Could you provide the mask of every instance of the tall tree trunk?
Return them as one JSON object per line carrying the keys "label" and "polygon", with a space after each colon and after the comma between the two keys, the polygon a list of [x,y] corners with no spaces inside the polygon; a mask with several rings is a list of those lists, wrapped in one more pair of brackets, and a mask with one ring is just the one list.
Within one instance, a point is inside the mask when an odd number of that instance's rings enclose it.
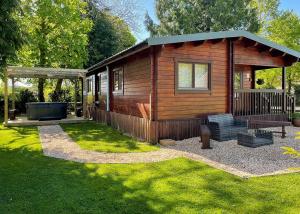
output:
{"label": "tall tree trunk", "polygon": [[38,83],[38,98],[39,102],[45,102],[44,91],[44,87],[45,79],[41,78],[39,78]]}
{"label": "tall tree trunk", "polygon": [[[39,45],[40,57],[40,62],[39,62],[41,67],[45,67],[46,63],[46,48],[45,44],[47,31],[46,33],[46,24],[44,20],[42,20],[41,24],[41,28],[40,32],[42,35],[43,40],[41,42]],[[45,79],[41,78],[39,78],[38,83],[38,96],[39,102],[45,102],[44,91],[44,89]]]}
{"label": "tall tree trunk", "polygon": [[56,84],[55,91],[56,92],[60,91],[61,90],[62,82],[63,84],[63,79],[58,79]]}

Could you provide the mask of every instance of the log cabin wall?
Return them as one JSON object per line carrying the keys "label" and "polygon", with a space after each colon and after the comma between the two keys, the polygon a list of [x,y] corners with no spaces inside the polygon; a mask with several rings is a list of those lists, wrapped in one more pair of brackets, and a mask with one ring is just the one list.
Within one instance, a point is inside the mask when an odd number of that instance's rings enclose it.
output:
{"label": "log cabin wall", "polygon": [[251,73],[252,75],[252,69],[250,65],[235,65],[235,72],[237,73],[241,73],[242,77],[242,88],[245,89],[251,89],[252,85],[251,86],[252,82],[252,81],[256,81],[252,79]]}
{"label": "log cabin wall", "polygon": [[[194,118],[211,113],[223,113],[227,111],[227,100],[228,102],[227,94],[228,86],[227,88],[228,76],[227,43],[224,41],[214,44],[209,42],[199,45],[191,43],[185,43],[180,48],[173,45],[166,45],[162,48],[157,60],[157,74],[157,119],[160,120],[190,118]],[[183,62],[192,60],[196,62],[211,62],[211,90],[204,92],[190,92],[184,93],[182,92],[178,93],[175,88],[175,63],[177,59]]]}
{"label": "log cabin wall", "polygon": [[272,57],[269,51],[268,50],[264,51],[260,50],[259,47],[246,47],[245,45],[245,41],[241,40],[243,41],[236,41],[234,44],[235,48],[234,55],[234,60],[236,65],[251,65],[256,66],[277,67],[282,67],[286,64],[285,63],[282,57]]}
{"label": "log cabin wall", "polygon": [[[123,93],[118,93],[112,92],[111,97],[110,103],[111,111],[113,112],[145,118],[149,118],[150,114],[150,92],[151,88],[150,86],[151,82],[150,73],[150,59],[148,51],[143,52],[135,55],[115,64],[109,66],[110,72],[110,84],[113,91],[113,71],[119,68],[123,68]],[[100,97],[100,108],[105,111],[106,99],[106,94]],[[101,89],[106,92],[107,83],[103,83]]]}

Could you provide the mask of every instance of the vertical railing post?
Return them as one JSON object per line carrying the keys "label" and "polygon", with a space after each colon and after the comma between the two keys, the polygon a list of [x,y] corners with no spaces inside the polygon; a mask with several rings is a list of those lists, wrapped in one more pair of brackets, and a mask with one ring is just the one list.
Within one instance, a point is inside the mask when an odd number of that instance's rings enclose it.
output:
{"label": "vertical railing post", "polygon": [[283,89],[282,97],[283,95],[282,102],[282,113],[285,113],[286,111],[286,67],[282,67],[282,91]]}

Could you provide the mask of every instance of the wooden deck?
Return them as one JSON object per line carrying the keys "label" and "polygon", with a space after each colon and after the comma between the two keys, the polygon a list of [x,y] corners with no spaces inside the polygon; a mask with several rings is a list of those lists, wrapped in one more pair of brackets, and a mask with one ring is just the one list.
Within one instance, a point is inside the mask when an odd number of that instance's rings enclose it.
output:
{"label": "wooden deck", "polygon": [[7,127],[27,126],[38,126],[55,125],[62,124],[79,123],[88,121],[88,119],[84,119],[83,117],[67,116],[69,117],[67,119],[57,120],[42,121],[36,120],[28,120],[26,116],[20,116],[22,117],[17,117],[16,120],[11,121],[10,119],[8,122]]}

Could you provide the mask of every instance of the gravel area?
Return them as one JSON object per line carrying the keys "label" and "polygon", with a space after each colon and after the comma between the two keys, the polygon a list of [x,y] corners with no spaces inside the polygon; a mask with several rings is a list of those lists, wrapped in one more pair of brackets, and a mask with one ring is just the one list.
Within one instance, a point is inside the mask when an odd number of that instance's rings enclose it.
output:
{"label": "gravel area", "polygon": [[[213,149],[207,150],[202,150],[199,142],[199,138],[194,138],[181,141],[177,141],[175,146],[163,147],[157,151],[138,153],[111,153],[97,152],[81,149],[79,145],[74,142],[62,129],[59,125],[53,125],[51,126],[42,126],[38,127],[43,153],[47,156],[84,163],[143,163],[156,162],[181,157],[185,157],[194,160],[203,162],[211,166],[241,177],[248,177],[287,173],[291,167],[300,167],[300,159],[294,159],[287,155],[283,154],[282,146],[290,146],[300,151],[300,140],[295,140],[295,135],[300,129],[292,127],[287,127],[287,138],[281,139],[279,134],[275,134],[275,144],[256,148],[250,148],[238,145],[236,140],[223,142],[210,141]],[[281,129],[273,128],[274,131]]]}
{"label": "gravel area", "polygon": [[59,125],[53,125],[49,126],[39,126],[38,129],[44,155],[61,159],[69,160],[77,162],[86,163],[141,163],[156,162],[185,156],[183,152],[166,148],[162,148],[157,151],[148,152],[132,153],[112,153],[96,152],[88,150],[81,149],[79,145],[72,140],[62,129]]}
{"label": "gravel area", "polygon": [[[223,142],[211,141],[211,145],[214,149],[206,150],[202,150],[199,142],[199,138],[194,138],[181,141],[177,141],[175,146],[169,147],[176,150],[199,155],[210,160],[244,172],[258,175],[274,173],[284,170],[288,170],[289,168],[300,167],[300,159],[291,158],[289,155],[284,155],[281,146],[287,146],[292,147],[300,151],[300,140],[295,140],[296,132],[300,132],[300,128],[290,127],[286,127],[287,135],[286,139],[281,139],[280,134],[274,134],[274,144],[255,148],[250,148],[238,145],[236,140]],[[271,128],[267,130],[279,131],[282,129],[280,128]]]}

